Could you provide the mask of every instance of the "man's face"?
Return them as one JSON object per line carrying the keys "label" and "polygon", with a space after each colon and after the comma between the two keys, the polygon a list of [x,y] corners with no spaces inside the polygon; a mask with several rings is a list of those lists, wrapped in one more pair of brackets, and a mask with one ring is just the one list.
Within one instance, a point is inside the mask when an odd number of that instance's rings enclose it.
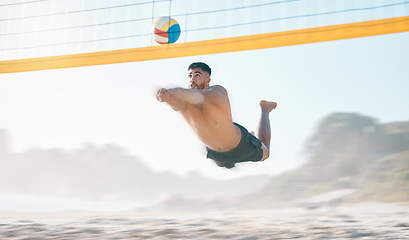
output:
{"label": "man's face", "polygon": [[189,82],[189,88],[194,89],[202,90],[206,87],[206,83],[210,80],[209,75],[208,73],[204,71],[200,68],[193,68],[195,69],[190,69],[188,74]]}

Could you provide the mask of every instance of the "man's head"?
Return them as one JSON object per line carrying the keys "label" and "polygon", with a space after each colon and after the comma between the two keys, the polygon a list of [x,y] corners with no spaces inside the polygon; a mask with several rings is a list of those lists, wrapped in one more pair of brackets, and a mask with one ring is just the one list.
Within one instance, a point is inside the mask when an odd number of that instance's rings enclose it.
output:
{"label": "man's head", "polygon": [[193,89],[195,89],[204,90],[209,88],[209,86],[211,71],[210,67],[206,64],[201,62],[196,62],[189,65],[188,70],[189,74],[188,75],[190,81],[189,82],[189,87]]}

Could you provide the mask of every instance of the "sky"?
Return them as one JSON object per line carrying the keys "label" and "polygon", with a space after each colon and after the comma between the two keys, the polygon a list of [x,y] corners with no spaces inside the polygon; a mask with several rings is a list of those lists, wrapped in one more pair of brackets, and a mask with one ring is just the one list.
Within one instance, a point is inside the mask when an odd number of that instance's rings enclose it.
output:
{"label": "sky", "polygon": [[[409,121],[409,32],[361,38],[256,50],[168,59],[85,67],[4,74],[0,74],[0,129],[6,129],[10,134],[13,152],[20,152],[32,148],[62,148],[68,151],[89,144],[114,144],[125,148],[129,154],[134,156],[155,171],[169,171],[181,175],[196,171],[211,178],[226,179],[259,174],[277,174],[296,167],[306,161],[304,145],[324,116],[338,112],[353,112],[376,118],[380,124],[395,121]],[[277,101],[278,107],[270,115],[272,131],[271,150],[270,158],[262,163],[243,163],[230,170],[217,167],[211,159],[206,159],[204,146],[197,138],[181,116],[166,105],[155,100],[155,91],[161,87],[187,87],[187,66],[194,61],[206,62],[212,69],[211,84],[219,84],[227,89],[232,107],[233,120],[253,131],[256,127],[260,113],[258,102],[262,99]]]}

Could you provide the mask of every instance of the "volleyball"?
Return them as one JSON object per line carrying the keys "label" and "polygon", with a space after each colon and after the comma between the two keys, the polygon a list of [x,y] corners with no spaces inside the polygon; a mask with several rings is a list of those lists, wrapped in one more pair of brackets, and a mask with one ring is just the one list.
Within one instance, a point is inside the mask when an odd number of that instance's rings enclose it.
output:
{"label": "volleyball", "polygon": [[156,42],[160,44],[168,44],[175,43],[178,39],[180,35],[181,31],[180,27],[178,23],[175,19],[168,17],[161,17],[154,23],[153,28],[153,37]]}

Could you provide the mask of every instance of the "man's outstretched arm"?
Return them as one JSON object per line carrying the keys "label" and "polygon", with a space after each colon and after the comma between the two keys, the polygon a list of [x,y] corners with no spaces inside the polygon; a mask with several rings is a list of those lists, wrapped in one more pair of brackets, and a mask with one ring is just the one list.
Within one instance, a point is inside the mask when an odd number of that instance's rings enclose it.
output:
{"label": "man's outstretched arm", "polygon": [[227,92],[223,87],[219,86],[214,86],[206,90],[188,89],[181,88],[165,89],[163,88],[158,91],[156,96],[159,102],[166,102],[175,110],[181,110],[185,108],[187,104],[192,104],[194,105],[206,103],[217,104],[227,99]]}
{"label": "man's outstretched arm", "polygon": [[156,95],[157,100],[160,102],[165,102],[169,104],[176,112],[185,108],[187,103],[181,99],[178,98],[173,95],[175,94],[172,94],[173,89],[168,89],[162,88],[160,89],[159,89]]}

